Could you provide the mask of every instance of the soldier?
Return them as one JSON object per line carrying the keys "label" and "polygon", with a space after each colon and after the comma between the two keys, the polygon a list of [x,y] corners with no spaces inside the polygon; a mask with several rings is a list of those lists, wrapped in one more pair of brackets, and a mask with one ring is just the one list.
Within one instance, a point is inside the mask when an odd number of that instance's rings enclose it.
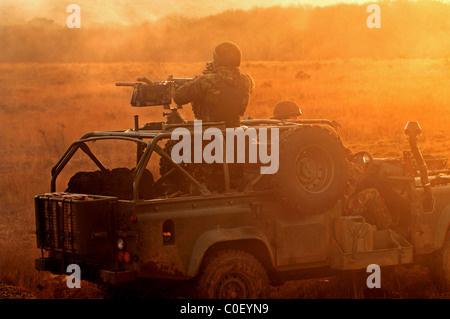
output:
{"label": "soldier", "polygon": [[297,119],[302,113],[298,105],[294,102],[287,100],[279,102],[275,106],[273,112],[273,118],[276,119]]}
{"label": "soldier", "polygon": [[358,184],[365,173],[365,168],[361,165],[350,160],[348,168],[349,168],[347,189],[344,195],[343,210],[345,215],[362,216],[366,219],[368,223],[375,225],[380,229],[386,229],[391,227],[393,223],[393,220],[388,208],[378,190],[374,188],[368,188],[361,190],[356,189]]}
{"label": "soldier", "polygon": [[[385,229],[390,227],[392,223],[392,218],[388,209],[383,199],[377,189],[373,188],[368,188],[358,191],[357,186],[365,174],[365,170],[364,166],[357,163],[352,160],[348,160],[348,180],[347,189],[344,195],[343,208],[345,215],[363,216],[367,221],[381,229]],[[273,111],[273,118],[281,120],[286,119],[297,119],[302,113],[297,104],[291,101],[285,100],[276,104]],[[349,159],[353,157],[352,152],[347,149]]]}
{"label": "soldier", "polygon": [[174,102],[180,105],[191,103],[195,115],[197,119],[209,122],[220,122],[225,121],[226,127],[236,127],[240,126],[240,118],[244,113],[248,104],[250,94],[254,88],[254,81],[249,75],[241,73],[238,68],[241,62],[241,51],[237,45],[231,42],[223,42],[216,46],[213,52],[214,64],[214,68],[213,72],[203,75],[185,84],[176,90],[174,94]]}

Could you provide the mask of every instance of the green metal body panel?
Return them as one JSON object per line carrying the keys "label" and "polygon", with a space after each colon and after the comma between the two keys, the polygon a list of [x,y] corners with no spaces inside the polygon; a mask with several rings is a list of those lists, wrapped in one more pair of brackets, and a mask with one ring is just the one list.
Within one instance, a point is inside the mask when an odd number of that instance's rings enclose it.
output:
{"label": "green metal body panel", "polygon": [[[174,199],[163,201],[144,201],[136,204],[137,229],[138,239],[130,240],[140,260],[134,266],[142,277],[166,277],[182,279],[190,278],[196,275],[206,252],[213,246],[220,243],[231,242],[239,243],[237,248],[246,249],[245,243],[250,241],[262,244],[272,267],[280,269],[287,268],[307,263],[325,263],[329,257],[328,243],[330,239],[327,229],[330,213],[303,218],[293,215],[268,192],[255,192],[246,194],[217,195]],[[164,242],[163,233],[165,223],[172,223],[172,241]],[[124,202],[122,209],[126,210]]]}

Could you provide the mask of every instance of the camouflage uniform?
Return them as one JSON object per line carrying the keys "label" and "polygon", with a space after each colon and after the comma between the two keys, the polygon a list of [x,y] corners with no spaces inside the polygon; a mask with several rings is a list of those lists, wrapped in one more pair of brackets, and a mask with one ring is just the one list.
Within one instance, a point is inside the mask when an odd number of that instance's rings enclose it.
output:
{"label": "camouflage uniform", "polygon": [[214,73],[206,74],[180,87],[174,94],[174,102],[181,105],[183,104],[192,103],[193,111],[197,119],[209,122],[218,122],[225,121],[226,127],[235,127],[240,126],[240,118],[244,113],[248,104],[250,93],[253,91],[254,85],[252,78],[248,75],[240,73],[239,69],[235,67],[218,66]]}
{"label": "camouflage uniform", "polygon": [[364,217],[368,223],[375,225],[380,229],[388,229],[392,224],[392,217],[383,199],[377,189],[373,188],[368,188],[358,192],[356,186],[360,179],[364,174],[364,167],[353,162],[349,162],[349,176],[348,189],[344,196],[344,204],[343,206],[344,214],[356,216],[356,215]]}
{"label": "camouflage uniform", "polygon": [[241,73],[238,68],[240,66],[242,54],[240,49],[236,44],[226,41],[217,45],[213,52],[214,66],[213,71],[187,83],[179,88],[174,94],[174,102],[180,105],[191,103],[193,108],[194,113],[197,119],[209,122],[221,122],[225,121],[226,127],[235,127],[240,126],[240,118],[244,113],[249,101],[249,96],[254,88],[254,81],[249,75]]}

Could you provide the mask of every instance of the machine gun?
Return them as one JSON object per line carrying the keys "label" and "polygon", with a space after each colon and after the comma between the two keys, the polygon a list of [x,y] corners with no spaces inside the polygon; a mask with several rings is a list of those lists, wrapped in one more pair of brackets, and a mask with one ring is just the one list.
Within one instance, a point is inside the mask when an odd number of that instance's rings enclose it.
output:
{"label": "machine gun", "polygon": [[129,86],[134,88],[131,99],[130,104],[134,107],[161,106],[170,111],[169,113],[164,112],[163,114],[167,119],[167,123],[183,123],[184,120],[177,110],[182,108],[182,104],[175,107],[171,107],[173,99],[173,94],[176,89],[186,83],[193,80],[195,78],[174,78],[171,74],[166,81],[151,81],[146,78],[138,78],[136,83],[122,82],[117,82],[115,86]]}
{"label": "machine gun", "polygon": [[[182,108],[182,105],[176,105],[176,107],[171,107],[175,90],[186,83],[195,79],[197,77],[191,78],[174,78],[171,74],[166,81],[151,81],[144,77],[142,78],[138,78],[136,83],[124,82],[117,82],[115,86],[129,86],[134,88],[130,103],[133,107],[162,106],[171,112],[167,113],[162,113],[167,119],[167,123],[183,123],[184,120],[177,110]],[[206,62],[206,67],[202,74],[214,73],[216,69],[214,62]]]}
{"label": "machine gun", "polygon": [[115,86],[130,86],[134,88],[130,104],[135,107],[156,106],[163,106],[167,107],[171,105],[174,91],[179,87],[188,82],[193,80],[195,78],[174,78],[171,74],[166,81],[157,81],[153,82],[144,77],[145,78],[138,78],[136,83],[122,82],[117,82]]}
{"label": "machine gun", "polygon": [[[130,104],[135,107],[156,106],[161,105],[167,108],[171,105],[174,91],[178,88],[186,83],[195,79],[197,77],[191,78],[175,78],[171,74],[166,81],[155,81],[153,82],[144,77],[142,78],[138,78],[136,83],[122,82],[117,82],[115,86],[129,86],[134,87],[134,89]],[[214,73],[216,69],[214,62],[206,62],[206,69],[201,73],[206,74]]]}

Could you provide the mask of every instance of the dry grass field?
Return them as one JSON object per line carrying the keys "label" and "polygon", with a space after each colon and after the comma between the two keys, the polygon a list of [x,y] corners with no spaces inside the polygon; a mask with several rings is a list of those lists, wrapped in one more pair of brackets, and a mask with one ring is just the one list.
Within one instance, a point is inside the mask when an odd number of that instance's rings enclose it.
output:
{"label": "dry grass field", "polygon": [[[139,114],[141,122],[164,120],[161,107],[136,109],[129,105],[131,89],[114,86],[116,81],[133,81],[138,77],[145,76],[152,80],[164,80],[170,74],[179,77],[190,77],[203,71],[203,63],[131,63],[79,64],[0,64],[0,244],[0,283],[16,285],[29,290],[39,298],[95,298],[99,296],[94,286],[79,292],[68,292],[62,288],[61,280],[34,270],[34,258],[41,253],[35,248],[33,195],[50,191],[50,170],[71,142],[88,131],[133,128],[133,114]],[[252,75],[257,84],[246,114],[254,118],[266,118],[271,116],[272,108],[278,101],[286,99],[296,101],[302,108],[304,119],[323,118],[336,120],[341,126],[340,131],[347,146],[354,151],[368,150],[378,157],[400,157],[408,145],[403,129],[408,120],[418,120],[422,127],[423,134],[419,142],[424,154],[450,156],[450,117],[448,102],[450,98],[450,59],[410,59],[388,60],[350,59],[289,62],[244,62],[240,70]],[[375,292],[364,289],[366,274],[347,274],[339,278],[288,283],[273,290],[273,298],[437,298],[437,293],[429,279],[426,269],[418,267],[411,269],[401,267],[393,270],[382,277],[383,288]],[[129,153],[116,146],[113,153],[104,154],[107,165],[134,160]],[[194,119],[191,111],[187,105],[182,112],[187,119]],[[81,162],[76,161],[72,171],[82,168]],[[59,184],[59,190],[64,190],[64,184]]]}

